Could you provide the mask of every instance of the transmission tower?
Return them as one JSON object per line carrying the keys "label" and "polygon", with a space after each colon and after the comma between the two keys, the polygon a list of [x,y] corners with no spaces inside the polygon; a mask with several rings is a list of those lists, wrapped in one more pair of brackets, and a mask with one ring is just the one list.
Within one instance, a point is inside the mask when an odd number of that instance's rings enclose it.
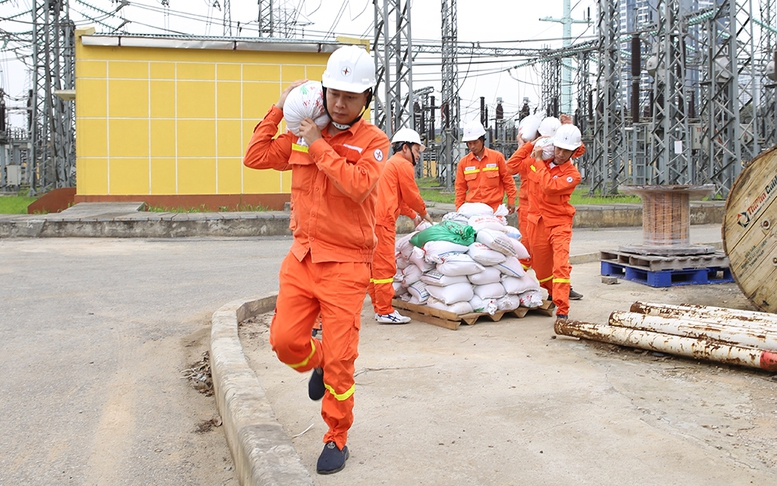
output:
{"label": "transmission tower", "polygon": [[66,101],[55,94],[71,93],[75,86],[74,65],[74,25],[69,18],[67,0],[34,0],[32,5],[33,25],[33,87],[30,94],[32,111],[29,125],[32,144],[31,166],[29,172],[31,191],[35,193],[55,188],[72,186],[75,181],[75,134],[74,109],[72,101]]}
{"label": "transmission tower", "polygon": [[777,115],[775,108],[776,101],[775,90],[777,86],[774,82],[777,78],[774,74],[777,67],[777,52],[776,31],[772,26],[777,23],[777,12],[773,0],[761,0],[760,5],[760,21],[761,33],[757,50],[758,56],[756,69],[762,73],[770,72],[771,80],[765,79],[760,86],[760,103],[758,113],[760,121],[758,141],[761,147],[769,147],[777,143]]}
{"label": "transmission tower", "polygon": [[273,37],[275,32],[273,12],[274,12],[273,6],[274,2],[273,0],[258,0],[258,5],[259,9],[258,16],[258,33],[259,37]]}
{"label": "transmission tower", "polygon": [[621,99],[621,77],[623,69],[623,62],[619,45],[621,0],[598,0],[598,21],[599,41],[598,52],[599,66],[597,78],[597,97],[594,120],[594,130],[593,149],[586,168],[586,174],[589,184],[589,192],[592,196],[598,189],[602,195],[617,194],[618,177],[624,166],[624,118],[623,103]]}
{"label": "transmission tower", "polygon": [[385,131],[389,138],[399,129],[404,127],[415,128],[415,124],[412,73],[412,53],[413,49],[410,18],[410,0],[383,0],[383,2],[374,2],[375,26],[373,47],[377,81],[375,92],[375,115],[376,125]]}
{"label": "transmission tower", "polygon": [[232,32],[231,9],[230,0],[222,0],[223,4],[223,35],[227,37],[232,37]]}
{"label": "transmission tower", "polygon": [[448,190],[452,187],[455,176],[455,167],[459,157],[460,98],[459,94],[457,56],[457,11],[456,0],[441,0],[442,23],[441,24],[442,64],[441,68],[442,78],[441,123],[441,150],[438,162],[440,180]]}

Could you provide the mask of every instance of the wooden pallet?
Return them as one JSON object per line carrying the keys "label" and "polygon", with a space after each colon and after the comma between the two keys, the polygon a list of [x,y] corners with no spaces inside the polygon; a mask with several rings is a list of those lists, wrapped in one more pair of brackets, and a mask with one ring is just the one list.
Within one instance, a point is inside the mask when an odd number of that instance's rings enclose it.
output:
{"label": "wooden pallet", "polygon": [[703,255],[685,255],[665,256],[637,254],[619,251],[600,251],[601,261],[618,265],[636,268],[649,272],[654,272],[668,270],[680,270],[710,268],[727,268],[729,265],[728,257],[721,251]]}
{"label": "wooden pallet", "polygon": [[504,317],[511,317],[524,318],[529,312],[533,312],[547,316],[553,316],[555,309],[551,301],[543,301],[542,307],[534,308],[520,307],[511,311],[498,311],[492,315],[484,312],[478,313],[472,313],[459,315],[454,313],[433,308],[424,305],[412,304],[395,298],[392,302],[394,308],[404,310],[403,314],[408,316],[413,319],[432,324],[449,329],[456,330],[463,323],[469,325],[473,325],[481,318],[487,318],[495,322],[499,321]]}

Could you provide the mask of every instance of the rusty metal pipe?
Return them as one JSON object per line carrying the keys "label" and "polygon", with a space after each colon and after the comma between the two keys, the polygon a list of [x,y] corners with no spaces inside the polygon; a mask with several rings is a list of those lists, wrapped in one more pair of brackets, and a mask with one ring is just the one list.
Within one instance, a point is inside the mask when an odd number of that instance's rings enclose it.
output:
{"label": "rusty metal pipe", "polygon": [[694,319],[711,320],[716,321],[736,319],[743,322],[743,326],[749,323],[770,325],[773,329],[777,329],[777,315],[769,313],[724,308],[711,306],[691,305],[676,305],[636,302],[631,305],[630,311],[636,313],[654,315],[665,317],[678,317],[683,316]]}
{"label": "rusty metal pipe", "polygon": [[773,371],[777,371],[777,353],[770,351],[729,344],[709,338],[704,340],[605,324],[598,324],[574,321],[557,320],[553,328],[557,334],[666,353],[702,360],[707,360]]}
{"label": "rusty metal pipe", "polygon": [[609,325],[632,328],[700,339],[710,338],[727,343],[732,344],[752,347],[765,350],[777,351],[777,327],[771,328],[741,326],[740,321],[730,320],[723,322],[717,322],[702,320],[694,320],[683,316],[672,318],[621,311],[613,311],[609,319]]}

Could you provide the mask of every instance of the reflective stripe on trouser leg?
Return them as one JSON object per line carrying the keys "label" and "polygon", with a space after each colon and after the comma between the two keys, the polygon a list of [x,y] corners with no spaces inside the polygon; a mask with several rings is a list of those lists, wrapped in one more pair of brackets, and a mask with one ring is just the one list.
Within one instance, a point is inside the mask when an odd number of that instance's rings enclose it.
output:
{"label": "reflective stripe on trouser leg", "polygon": [[531,239],[530,246],[533,250],[531,263],[537,278],[542,288],[555,297],[552,286],[553,270],[553,252],[545,225],[544,220],[540,218],[537,224],[528,223],[531,227],[529,233]]}
{"label": "reflective stripe on trouser leg", "polygon": [[299,372],[304,372],[320,366],[322,362],[322,351],[320,343],[310,337],[319,312],[319,303],[311,291],[311,283],[312,276],[310,272],[311,263],[309,255],[300,263],[292,253],[288,253],[282,263],[279,275],[279,289],[275,312],[270,328],[270,343],[279,360]]}
{"label": "reflective stripe on trouser leg", "polygon": [[552,292],[554,303],[557,307],[557,314],[569,315],[569,302],[570,280],[572,266],[569,262],[569,256],[572,233],[572,228],[571,224],[555,226],[547,228],[551,245],[553,249],[553,269]]}
{"label": "reflective stripe on trouser leg", "polygon": [[322,346],[323,354],[324,384],[327,390],[322,401],[322,417],[330,428],[324,437],[324,442],[335,441],[340,449],[346,444],[348,431],[353,422],[354,390],[354,362],[358,355],[358,347],[361,312],[370,278],[370,267],[368,263],[319,263],[320,271],[319,278],[314,283],[315,291],[320,303],[324,329]]}
{"label": "reflective stripe on trouser leg", "polygon": [[393,312],[392,300],[394,296],[393,278],[396,273],[395,241],[396,237],[396,231],[394,227],[390,228],[380,225],[376,225],[375,230],[378,242],[375,252],[373,256],[371,275],[370,292],[374,312],[378,314],[389,314]]}

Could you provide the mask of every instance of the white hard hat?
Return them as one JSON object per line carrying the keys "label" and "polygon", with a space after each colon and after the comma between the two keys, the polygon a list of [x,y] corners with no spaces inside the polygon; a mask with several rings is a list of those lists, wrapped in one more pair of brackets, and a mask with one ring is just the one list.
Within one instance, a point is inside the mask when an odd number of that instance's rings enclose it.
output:
{"label": "white hard hat", "polygon": [[463,134],[462,141],[465,142],[473,141],[478,139],[486,134],[486,132],[482,124],[477,120],[473,120],[465,125],[463,130]]}
{"label": "white hard hat", "polygon": [[351,45],[341,47],[331,54],[328,60],[326,69],[322,77],[322,87],[354,93],[362,93],[374,87],[376,83],[375,68],[373,60],[365,50],[356,46]]}
{"label": "white hard hat", "polygon": [[420,146],[420,150],[424,151],[426,147],[422,143],[419,134],[415,130],[408,128],[402,128],[395,133],[392,138],[391,143],[393,144],[402,142],[407,143],[417,144]]}
{"label": "white hard hat", "polygon": [[540,135],[552,137],[556,132],[556,130],[562,125],[558,118],[554,117],[545,117],[539,125],[538,132],[539,130]]}
{"label": "white hard hat", "polygon": [[523,140],[525,142],[531,141],[537,138],[537,131],[539,126],[541,122],[541,118],[535,115],[531,115],[522,119],[519,125],[519,135]]}
{"label": "white hard hat", "polygon": [[564,124],[557,130],[553,138],[553,143],[555,147],[568,150],[575,150],[582,145],[581,131],[574,125],[570,124]]}

